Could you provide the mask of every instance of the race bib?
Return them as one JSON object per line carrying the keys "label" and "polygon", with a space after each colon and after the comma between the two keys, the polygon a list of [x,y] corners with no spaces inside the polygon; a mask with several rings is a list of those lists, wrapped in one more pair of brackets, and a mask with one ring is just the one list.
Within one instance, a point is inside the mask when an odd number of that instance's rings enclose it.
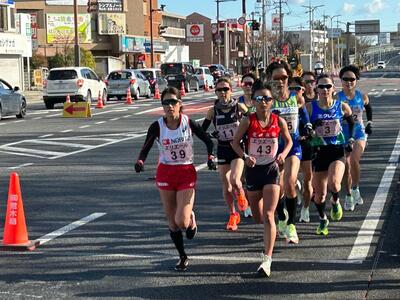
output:
{"label": "race bib", "polygon": [[236,132],[239,125],[239,122],[235,122],[235,123],[226,124],[222,125],[217,125],[216,128],[218,132],[218,139],[221,141],[229,141],[233,140],[233,138]]}
{"label": "race bib", "polygon": [[279,108],[278,111],[280,112],[280,116],[286,121],[288,129],[291,134],[296,133],[298,128],[298,108],[296,107],[288,107],[284,108]]}
{"label": "race bib", "polygon": [[363,111],[360,106],[357,106],[352,108],[352,116],[355,123],[362,123],[362,115]]}
{"label": "race bib", "polygon": [[335,120],[322,120],[322,125],[318,126],[315,131],[318,137],[334,137],[338,135],[341,131],[341,128],[340,123],[338,119],[333,119]]}
{"label": "race bib", "polygon": [[275,158],[278,150],[278,139],[276,138],[250,138],[249,145],[249,155],[255,157],[257,161],[257,165],[258,164],[268,163],[276,159]]}
{"label": "race bib", "polygon": [[192,146],[191,148],[188,142],[184,142],[184,143],[175,144],[171,145],[167,145],[163,146],[163,150],[165,159],[167,163],[171,163],[175,164],[180,163],[184,163],[190,161],[192,161],[193,155]]}

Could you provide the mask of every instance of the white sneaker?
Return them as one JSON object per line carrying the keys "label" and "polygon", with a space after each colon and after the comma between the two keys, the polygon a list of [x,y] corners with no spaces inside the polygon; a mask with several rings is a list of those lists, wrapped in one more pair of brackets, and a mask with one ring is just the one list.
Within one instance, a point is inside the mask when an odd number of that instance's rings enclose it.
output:
{"label": "white sneaker", "polygon": [[252,213],[250,206],[249,208],[248,206],[244,212],[244,217],[247,218],[251,218],[253,216]]}
{"label": "white sneaker", "polygon": [[355,188],[357,189],[352,189],[352,195],[354,199],[355,204],[360,205],[364,204],[363,203],[363,200],[360,194],[359,188]]}
{"label": "white sneaker", "polygon": [[258,273],[263,275],[267,277],[270,277],[271,271],[272,258],[266,255],[264,255],[263,258],[263,260],[261,264],[257,270]]}
{"label": "white sneaker", "polygon": [[304,205],[301,209],[301,215],[299,219],[299,222],[309,223],[310,221],[309,211],[309,207],[305,208]]}
{"label": "white sneaker", "polygon": [[355,207],[354,200],[353,196],[346,195],[345,197],[344,206],[344,210],[349,211],[354,211]]}

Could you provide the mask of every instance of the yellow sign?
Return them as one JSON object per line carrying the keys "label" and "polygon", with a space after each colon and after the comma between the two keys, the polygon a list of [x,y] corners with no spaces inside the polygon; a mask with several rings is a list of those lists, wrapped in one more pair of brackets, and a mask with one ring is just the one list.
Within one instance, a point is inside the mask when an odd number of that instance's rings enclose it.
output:
{"label": "yellow sign", "polygon": [[[75,36],[74,29],[74,15],[65,13],[61,14],[50,13],[46,15],[46,19],[47,43],[51,44],[56,43],[67,43],[73,41]],[[92,38],[91,37],[91,14],[78,14],[78,34],[80,43],[90,43]]]}
{"label": "yellow sign", "polygon": [[43,86],[43,82],[42,71],[41,69],[35,69],[33,73],[34,79],[34,86],[38,87],[42,87]]}
{"label": "yellow sign", "polygon": [[68,103],[64,103],[63,116],[63,117],[70,118],[87,118],[92,116],[90,107],[90,103],[84,102],[72,102]]}

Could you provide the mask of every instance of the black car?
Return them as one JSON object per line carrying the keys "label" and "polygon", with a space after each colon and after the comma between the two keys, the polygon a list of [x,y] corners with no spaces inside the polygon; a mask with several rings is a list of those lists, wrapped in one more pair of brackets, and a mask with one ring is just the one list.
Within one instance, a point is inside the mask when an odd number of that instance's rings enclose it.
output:
{"label": "black car", "polygon": [[226,77],[230,78],[231,76],[230,72],[222,65],[220,64],[213,64],[209,65],[203,65],[206,66],[210,69],[210,71],[213,76],[215,81],[222,77]]}
{"label": "black car", "polygon": [[150,69],[138,69],[148,80],[150,84],[150,88],[152,93],[155,94],[155,87],[157,83],[160,93],[168,86],[168,81],[162,76],[161,71],[160,69],[148,68]]}
{"label": "black car", "polygon": [[188,63],[182,63],[184,62],[178,63],[174,62],[172,63],[166,63],[162,64],[160,68],[162,74],[168,82],[168,86],[176,87],[180,90],[183,82],[183,84],[186,92],[190,92],[192,89],[198,92],[199,88],[199,83],[198,79],[194,76],[195,70],[192,64]]}

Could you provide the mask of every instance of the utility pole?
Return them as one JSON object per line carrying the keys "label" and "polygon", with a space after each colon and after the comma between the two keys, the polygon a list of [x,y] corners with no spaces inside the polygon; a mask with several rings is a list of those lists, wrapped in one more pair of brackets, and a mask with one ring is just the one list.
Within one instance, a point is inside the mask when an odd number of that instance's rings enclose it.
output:
{"label": "utility pole", "polygon": [[280,20],[279,29],[279,44],[278,42],[279,48],[279,54],[283,54],[283,48],[282,50],[283,44],[283,23],[282,6],[282,0],[279,0],[279,16]]}
{"label": "utility pole", "polygon": [[263,25],[262,29],[263,35],[263,67],[265,71],[265,69],[267,65],[268,59],[268,51],[266,33],[267,35],[266,26],[266,12],[267,0],[262,0],[262,11]]}
{"label": "utility pole", "polygon": [[151,0],[149,1],[150,5],[150,54],[151,64],[151,68],[154,68],[154,54],[153,37],[153,8],[152,4],[153,0]]}
{"label": "utility pole", "polygon": [[349,59],[350,51],[350,25],[352,25],[352,23],[348,22],[346,24],[346,48],[345,61],[345,65],[349,65],[350,61]]}
{"label": "utility pole", "polygon": [[326,19],[330,17],[327,14],[326,16],[324,11],[323,18],[323,38],[324,36],[323,41],[324,39],[323,44],[323,56],[324,54],[323,60],[323,64],[326,69],[326,49],[327,51],[326,42],[327,37],[326,32]]}
{"label": "utility pole", "polygon": [[311,0],[309,0],[309,5],[307,6],[304,5],[302,6],[308,9],[307,13],[309,14],[310,30],[310,49],[311,59],[313,62],[314,57],[313,38],[313,28],[314,16],[314,12],[317,8],[325,6],[323,5],[311,6]]}
{"label": "utility pole", "polygon": [[[235,0],[215,0],[217,4],[217,38],[218,38],[217,42],[218,64],[222,63],[221,62],[221,53],[220,49],[221,39],[220,32],[220,28],[219,24],[220,20],[219,4],[223,2],[237,1]],[[229,32],[225,32],[225,34],[229,34]],[[229,45],[225,45],[225,47],[229,47]],[[227,65],[226,67],[228,67]],[[245,6],[245,3],[244,4]]]}
{"label": "utility pole", "polygon": [[331,35],[331,72],[335,71],[334,70],[334,55],[333,38],[334,40],[333,33],[333,18],[341,16],[339,15],[335,15],[333,16],[328,16],[330,19]]}
{"label": "utility pole", "polygon": [[78,5],[77,0],[74,0],[73,5],[74,3],[74,50],[75,66],[78,67],[80,66],[80,53],[79,42],[78,23]]}

